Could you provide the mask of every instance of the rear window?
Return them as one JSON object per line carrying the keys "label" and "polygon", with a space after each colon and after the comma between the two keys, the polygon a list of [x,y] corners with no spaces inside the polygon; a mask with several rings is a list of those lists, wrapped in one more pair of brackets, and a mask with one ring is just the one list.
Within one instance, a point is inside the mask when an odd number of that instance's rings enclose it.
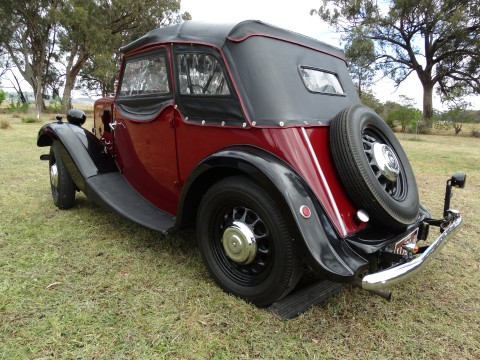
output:
{"label": "rear window", "polygon": [[299,72],[305,86],[310,92],[326,94],[335,95],[345,95],[345,93],[338,77],[333,73],[318,69],[301,66],[299,68]]}

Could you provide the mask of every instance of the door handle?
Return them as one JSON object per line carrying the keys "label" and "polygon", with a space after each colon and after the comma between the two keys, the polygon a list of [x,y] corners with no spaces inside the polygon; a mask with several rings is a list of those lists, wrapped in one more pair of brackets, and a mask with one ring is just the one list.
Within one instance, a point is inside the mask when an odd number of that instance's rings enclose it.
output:
{"label": "door handle", "polygon": [[113,132],[114,130],[115,132],[116,127],[119,125],[123,126],[125,129],[126,127],[123,123],[118,121],[113,121],[115,122],[109,123],[109,125]]}

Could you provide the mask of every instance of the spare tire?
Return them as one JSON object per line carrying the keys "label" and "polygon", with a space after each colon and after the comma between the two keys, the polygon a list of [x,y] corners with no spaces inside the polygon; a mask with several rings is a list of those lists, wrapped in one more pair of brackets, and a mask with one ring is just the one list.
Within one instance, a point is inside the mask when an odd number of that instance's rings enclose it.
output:
{"label": "spare tire", "polygon": [[371,109],[363,105],[357,104],[349,107],[340,112],[331,123],[330,134],[330,139],[332,154],[338,174],[348,194],[356,206],[367,211],[372,222],[381,226],[396,228],[401,228],[413,223],[417,219],[419,208],[419,196],[414,174],[406,155],[395,135],[385,122]]}

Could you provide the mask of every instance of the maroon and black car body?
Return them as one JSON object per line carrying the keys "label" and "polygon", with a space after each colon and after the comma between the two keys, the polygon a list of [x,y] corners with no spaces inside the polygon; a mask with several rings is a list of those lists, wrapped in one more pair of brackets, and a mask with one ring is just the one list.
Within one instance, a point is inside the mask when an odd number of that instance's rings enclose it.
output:
{"label": "maroon and black car body", "polygon": [[[287,295],[297,283],[306,267],[318,277],[341,283],[354,283],[370,291],[382,292],[384,288],[415,275],[443,246],[463,221],[460,213],[449,208],[451,187],[464,187],[465,175],[458,173],[448,180],[444,216],[435,221],[420,203],[415,179],[407,158],[394,134],[379,116],[361,103],[351,79],[342,51],[319,41],[257,21],[247,21],[234,25],[210,24],[188,21],[178,25],[154,30],[121,49],[123,58],[115,97],[98,99],[94,106],[94,128],[90,131],[82,127],[85,117],[81,111],[71,110],[67,122],[59,121],[42,126],[37,146],[50,146],[50,154],[41,157],[49,161],[51,189],[55,205],[62,209],[73,207],[76,191],[83,191],[88,198],[140,224],[163,233],[195,225],[201,254],[213,278],[225,290],[261,306],[266,306]],[[422,248],[417,241],[426,241],[431,226],[440,228],[441,233]]]}

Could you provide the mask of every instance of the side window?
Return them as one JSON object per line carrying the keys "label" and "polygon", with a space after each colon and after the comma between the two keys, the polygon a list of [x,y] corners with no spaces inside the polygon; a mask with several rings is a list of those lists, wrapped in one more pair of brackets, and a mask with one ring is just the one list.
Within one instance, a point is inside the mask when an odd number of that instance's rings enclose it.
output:
{"label": "side window", "polygon": [[230,95],[230,91],[221,65],[217,59],[212,55],[196,53],[183,53],[176,56],[179,81],[179,90],[182,95]]}
{"label": "side window", "polygon": [[141,95],[156,94],[160,95],[170,93],[170,87],[168,79],[168,71],[166,57],[162,54],[157,54],[146,57],[136,57],[132,59],[127,59],[124,69],[121,85],[119,92],[119,96]]}

